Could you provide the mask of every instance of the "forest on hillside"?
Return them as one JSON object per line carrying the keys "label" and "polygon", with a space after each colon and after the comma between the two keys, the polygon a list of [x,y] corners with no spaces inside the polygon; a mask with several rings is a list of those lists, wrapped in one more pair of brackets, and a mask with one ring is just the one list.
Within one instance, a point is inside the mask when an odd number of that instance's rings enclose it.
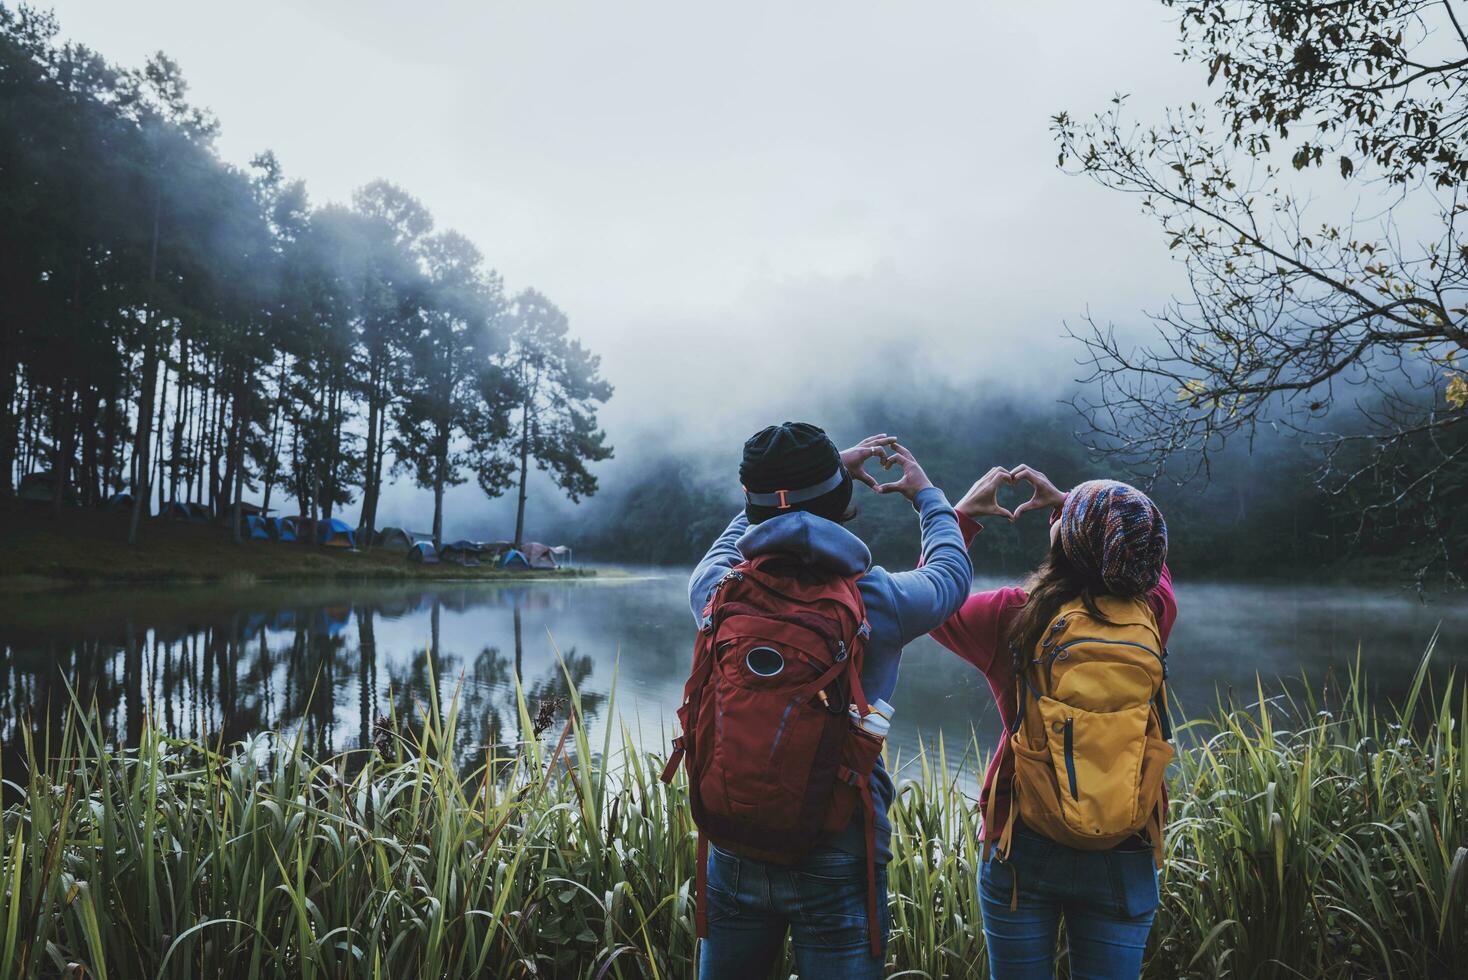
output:
{"label": "forest on hillside", "polygon": [[[1362,520],[1362,497],[1328,492],[1316,483],[1320,454],[1297,435],[1283,432],[1258,438],[1251,450],[1241,443],[1213,462],[1209,481],[1159,479],[1150,488],[1169,520],[1172,564],[1194,577],[1243,578],[1305,573],[1333,577],[1347,561],[1354,570],[1401,578],[1417,552],[1391,529]],[[956,501],[989,466],[1028,463],[1051,475],[1063,487],[1099,476],[1142,481],[1145,476],[1087,448],[1079,436],[1080,421],[1070,403],[1052,396],[1025,402],[1012,394],[908,382],[898,390],[875,390],[850,396],[850,402],[823,397],[823,415],[813,419],[844,445],[879,430],[899,435],[950,499]],[[564,519],[557,534],[576,537],[582,555],[637,564],[691,564],[742,506],[737,477],[742,434],[699,451],[657,452],[621,461],[616,473],[637,472],[637,478],[609,478],[601,494]],[[877,563],[910,568],[918,553],[917,521],[902,499],[872,495],[856,487],[858,514],[849,527],[869,544]],[[1036,565],[1046,546],[1046,521],[1032,516],[1013,526],[991,521],[972,552],[978,572],[1019,576]],[[1026,487],[1015,487],[1012,498],[1022,500]]]}

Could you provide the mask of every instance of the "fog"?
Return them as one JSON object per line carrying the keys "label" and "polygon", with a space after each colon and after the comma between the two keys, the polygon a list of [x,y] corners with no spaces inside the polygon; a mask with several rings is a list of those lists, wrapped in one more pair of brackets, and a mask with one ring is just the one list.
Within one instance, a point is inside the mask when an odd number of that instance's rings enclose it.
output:
{"label": "fog", "polygon": [[[125,64],[140,64],[158,48],[180,61],[197,101],[222,119],[221,155],[237,164],[270,147],[322,204],[382,176],[420,196],[439,222],[476,240],[511,290],[535,285],[561,305],[618,390],[602,416],[618,457],[600,470],[606,480],[638,462],[642,449],[733,441],[768,421],[828,411],[842,393],[891,383],[890,397],[904,398],[928,376],[1052,401],[1078,372],[1062,327],[1090,312],[1102,320],[1138,322],[1182,283],[1159,233],[1131,200],[1057,171],[1049,118],[1061,108],[1088,115],[1124,91],[1141,117],[1203,93],[1201,72],[1176,61],[1175,26],[1160,3],[896,4],[582,4],[263,2],[240,8],[173,1],[133,4],[72,0],[55,4],[66,34]],[[472,482],[449,494],[447,532],[500,537],[504,501],[489,509]],[[380,522],[423,526],[424,495],[403,480],[385,494]],[[532,501],[531,521],[557,507],[543,486]]]}

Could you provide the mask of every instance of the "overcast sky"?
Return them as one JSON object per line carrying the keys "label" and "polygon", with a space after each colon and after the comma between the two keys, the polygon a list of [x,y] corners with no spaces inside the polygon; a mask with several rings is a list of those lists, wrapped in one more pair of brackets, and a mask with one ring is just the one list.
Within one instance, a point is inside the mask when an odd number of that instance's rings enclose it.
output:
{"label": "overcast sky", "polygon": [[1137,202],[1058,171],[1048,120],[1061,108],[1083,115],[1102,109],[1115,92],[1131,93],[1139,116],[1203,93],[1199,69],[1178,64],[1175,26],[1156,0],[1029,0],[1025,3],[857,2],[417,2],[323,0],[221,4],[179,0],[69,0],[55,4],[65,34],[131,66],[161,49],[180,61],[196,100],[222,120],[221,154],[239,164],[268,147],[319,201],[345,200],[355,187],[384,176],[423,199],[440,223],[475,239],[511,291],[534,285],[564,308],[618,390],[603,417],[615,443],[655,427],[680,440],[801,414],[802,398],[842,376],[857,384],[896,362],[979,384],[1062,381],[1076,374],[1062,324],[1087,312],[1124,324],[1159,306],[1179,281],[1157,228],[1138,213]]}

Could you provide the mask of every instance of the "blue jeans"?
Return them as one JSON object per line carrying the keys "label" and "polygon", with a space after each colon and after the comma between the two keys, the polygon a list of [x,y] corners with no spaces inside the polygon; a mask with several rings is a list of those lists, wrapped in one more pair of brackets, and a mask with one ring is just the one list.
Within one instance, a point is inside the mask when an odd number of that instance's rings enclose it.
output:
{"label": "blue jeans", "polygon": [[[1059,922],[1064,916],[1069,952],[1069,967],[1071,980],[1136,980],[1140,975],[1148,934],[1160,900],[1151,847],[1127,844],[1109,851],[1078,851],[1017,827],[1008,861],[992,856],[980,871],[980,894],[991,973],[994,980],[1053,980]],[[1018,909],[1010,910],[1017,875]]]}
{"label": "blue jeans", "polygon": [[[787,929],[791,935],[799,976],[804,980],[881,980],[884,960],[870,956],[866,907],[867,885],[865,859],[827,848],[813,852],[799,865],[787,867],[744,858],[710,845],[707,876],[708,936],[701,945],[699,980],[762,980],[768,978],[782,951]],[[877,889],[880,924],[884,943],[888,929],[885,865],[877,865]]]}

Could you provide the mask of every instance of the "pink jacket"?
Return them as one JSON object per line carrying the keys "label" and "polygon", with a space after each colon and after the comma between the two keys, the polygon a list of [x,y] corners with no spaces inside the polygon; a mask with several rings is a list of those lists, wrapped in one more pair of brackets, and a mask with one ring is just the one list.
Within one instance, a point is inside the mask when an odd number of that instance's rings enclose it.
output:
{"label": "pink jacket", "polygon": [[[991,758],[980,798],[981,812],[987,812],[988,795],[995,792],[995,825],[984,829],[986,839],[998,840],[1008,814],[1013,762],[1004,747],[1014,714],[1014,679],[1011,659],[1004,637],[1017,611],[1029,598],[1024,589],[1016,586],[971,595],[957,612],[930,634],[941,644],[983,672],[991,690],[1005,727],[998,749]],[[1169,569],[1164,565],[1160,581],[1146,597],[1156,617],[1162,641],[1166,644],[1177,615],[1177,607]],[[967,547],[983,528],[978,522],[960,514],[959,523]]]}

